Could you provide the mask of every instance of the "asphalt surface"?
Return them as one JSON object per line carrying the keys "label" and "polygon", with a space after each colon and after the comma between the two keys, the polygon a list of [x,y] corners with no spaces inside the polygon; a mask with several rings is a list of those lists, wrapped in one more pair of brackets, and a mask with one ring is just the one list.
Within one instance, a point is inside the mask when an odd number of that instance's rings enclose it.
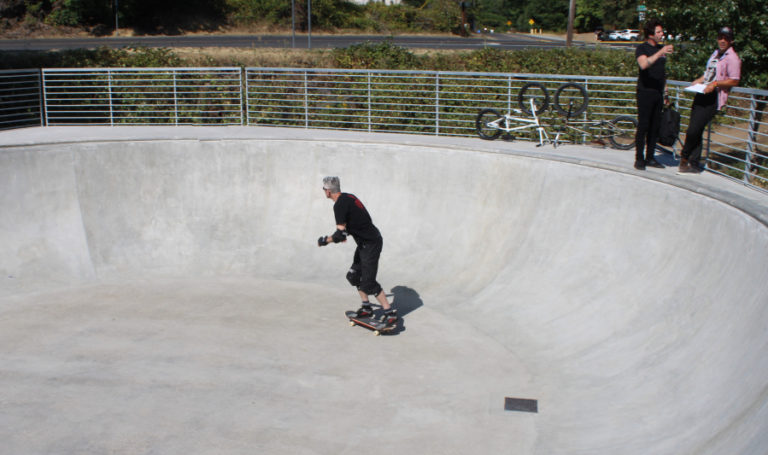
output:
{"label": "asphalt surface", "polygon": [[[633,170],[633,153],[581,146],[537,147],[531,143],[443,137],[252,127],[49,127],[0,132],[0,424],[1,454],[93,453],[444,454],[497,454],[748,455],[768,452],[768,279],[768,196],[712,174],[678,176],[673,156],[659,155],[668,169]],[[331,204],[320,189],[323,175],[340,175],[343,189],[360,197],[385,237],[378,278],[403,317],[394,335],[376,337],[364,328],[349,328],[343,312],[358,307],[360,297],[344,278],[355,248],[351,242],[318,248],[315,239],[336,229]]]}
{"label": "asphalt surface", "polygon": [[[414,36],[400,35],[391,37],[378,35],[312,35],[310,39],[306,34],[294,36],[290,35],[214,35],[168,36],[77,38],[26,39],[18,40],[0,39],[0,50],[9,51],[39,51],[85,49],[92,49],[104,46],[112,48],[143,47],[155,48],[160,47],[220,47],[243,48],[341,48],[365,42],[379,42],[390,39],[396,45],[408,48],[438,49],[477,49],[487,47],[495,47],[509,50],[529,48],[553,48],[565,46],[565,40],[521,34],[491,34],[479,35],[466,38],[455,36]],[[620,46],[632,46],[625,43],[612,43],[603,45]],[[574,42],[574,46],[586,46],[586,43]]]}

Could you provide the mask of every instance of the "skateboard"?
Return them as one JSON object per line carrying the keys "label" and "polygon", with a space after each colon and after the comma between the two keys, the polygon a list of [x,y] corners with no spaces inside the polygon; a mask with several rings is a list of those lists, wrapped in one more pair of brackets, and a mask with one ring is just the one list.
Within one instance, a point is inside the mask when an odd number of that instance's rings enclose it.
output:
{"label": "skateboard", "polygon": [[360,325],[373,331],[374,335],[378,336],[391,331],[396,328],[396,325],[388,326],[384,323],[373,317],[363,318],[356,317],[357,311],[346,311],[345,314],[348,318],[350,322],[350,326]]}

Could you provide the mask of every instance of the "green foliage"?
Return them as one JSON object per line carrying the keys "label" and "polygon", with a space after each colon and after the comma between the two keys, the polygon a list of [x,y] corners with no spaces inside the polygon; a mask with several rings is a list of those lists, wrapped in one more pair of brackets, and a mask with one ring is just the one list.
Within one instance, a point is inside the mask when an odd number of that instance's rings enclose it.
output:
{"label": "green foliage", "polygon": [[351,46],[347,48],[337,48],[332,51],[332,55],[337,67],[342,68],[371,69],[411,69],[417,66],[417,59],[415,55],[408,50],[399,46],[393,44],[390,39],[386,41],[378,43],[367,42]]}
{"label": "green foliage", "polygon": [[526,25],[529,18],[535,19],[536,27],[548,30],[562,31],[566,29],[567,25],[569,6],[569,0],[551,0],[547,2],[530,2],[524,10],[523,17]]}
{"label": "green foliage", "polygon": [[455,0],[425,0],[420,7],[413,10],[415,27],[420,31],[448,32],[457,27],[460,23],[461,13],[459,3]]}
{"label": "green foliage", "polygon": [[574,29],[580,32],[591,32],[603,25],[603,21],[604,13],[603,8],[604,2],[601,0],[577,0],[575,6]]}
{"label": "green foliage", "polygon": [[[517,30],[526,30],[530,28],[529,19],[535,20],[534,27],[552,31],[564,31],[567,27],[569,0],[552,0],[548,2],[525,0],[475,0],[466,2],[471,4],[470,13],[476,29],[482,27],[491,27],[504,30],[508,20]],[[637,0],[575,0],[575,8],[574,27],[577,32],[590,32],[603,25],[618,28],[634,28],[638,26],[636,10]]]}
{"label": "green foliage", "polygon": [[77,7],[76,0],[60,0],[55,3],[56,5],[49,15],[45,19],[46,22],[52,25],[58,25],[75,26],[80,23],[80,11]]}
{"label": "green foliage", "polygon": [[[228,12],[231,22],[241,25],[247,25],[257,23],[265,23],[270,25],[291,26],[292,14],[290,0],[226,0],[226,6],[224,10]],[[363,7],[345,0],[311,0],[312,29],[333,30],[339,28],[346,28],[350,24],[360,24],[363,14]],[[295,15],[296,27],[301,30],[307,30],[307,18],[308,2],[301,0],[295,0]]]}
{"label": "green foliage", "polygon": [[[223,25],[283,27],[290,27],[292,18],[291,0],[119,0],[120,26],[135,28],[140,31],[174,33],[183,30],[212,29]],[[311,0],[312,27],[316,30],[348,29],[382,31],[420,31],[447,32],[458,29],[462,17],[461,2],[456,0],[406,0],[394,6],[375,1],[361,6],[348,0]],[[463,0],[469,20],[474,29],[486,27],[506,31],[508,22],[520,30],[529,28],[528,19],[535,18],[536,27],[548,30],[562,30],[566,29],[569,0],[553,0],[546,2],[527,0]],[[27,17],[30,23],[41,20],[53,25],[110,27],[114,25],[114,0],[8,0],[0,3],[0,10],[4,17]],[[619,27],[636,26],[635,9],[637,0],[576,0],[576,13],[575,24],[578,31],[592,31],[596,26],[606,22]],[[295,0],[295,26],[302,31],[307,29],[308,0]]]}
{"label": "green foliage", "polygon": [[[263,22],[271,24],[290,25],[291,17],[291,2],[282,0],[227,0],[227,12],[232,22],[239,25]],[[304,14],[303,5],[301,11],[303,18]]]}
{"label": "green foliage", "polygon": [[69,68],[128,67],[181,67],[186,63],[172,51],[168,49],[158,48],[111,49],[104,47],[94,50],[81,49],[56,52],[0,52],[0,69],[29,68],[58,68],[62,67]]}
{"label": "green foliage", "polygon": [[460,54],[451,58],[433,58],[430,63],[425,62],[424,66],[437,70],[457,70],[489,72],[538,73],[586,75],[636,76],[637,72],[633,56],[627,52],[607,49],[588,50],[582,49],[528,49],[511,52],[500,50],[496,48],[487,48],[477,51]]}
{"label": "green foliage", "polygon": [[681,80],[693,80],[702,74],[708,57],[717,47],[716,40],[717,30],[724,25],[729,25],[734,29],[736,37],[735,47],[742,61],[742,78],[739,85],[760,88],[768,87],[768,11],[765,0],[725,0],[703,3],[692,0],[678,0],[674,2],[664,2],[660,0],[650,0],[648,4],[650,16],[660,17],[670,35],[681,35],[681,40],[676,43],[678,47],[668,64],[671,78]]}
{"label": "green foliage", "polygon": [[628,28],[639,28],[638,19],[636,8],[641,1],[633,0],[603,0],[601,7],[603,25],[610,26],[617,29]]}
{"label": "green foliage", "polygon": [[365,5],[365,15],[367,22],[359,27],[363,29],[369,29],[377,31],[390,31],[413,32],[419,30],[421,25],[420,17],[416,8],[403,4],[389,6],[376,2]]}
{"label": "green foliage", "polygon": [[119,8],[121,20],[121,26],[133,27],[140,31],[153,32],[177,33],[183,30],[208,30],[215,29],[224,23],[227,0],[119,0]]}

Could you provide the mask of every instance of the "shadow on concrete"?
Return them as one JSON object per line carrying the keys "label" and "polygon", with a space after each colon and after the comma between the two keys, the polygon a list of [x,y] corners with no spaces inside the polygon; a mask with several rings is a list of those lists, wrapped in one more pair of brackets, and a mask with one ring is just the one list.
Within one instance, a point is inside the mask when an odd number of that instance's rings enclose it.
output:
{"label": "shadow on concrete", "polygon": [[414,311],[424,305],[417,291],[405,286],[395,286],[392,290],[393,300],[393,304],[397,309],[400,316],[402,317]]}
{"label": "shadow on concrete", "polygon": [[395,286],[392,290],[391,297],[393,297],[392,304],[397,310],[400,318],[398,321],[396,328],[387,333],[389,335],[398,335],[406,330],[404,317],[424,305],[420,295],[414,289],[404,286]]}

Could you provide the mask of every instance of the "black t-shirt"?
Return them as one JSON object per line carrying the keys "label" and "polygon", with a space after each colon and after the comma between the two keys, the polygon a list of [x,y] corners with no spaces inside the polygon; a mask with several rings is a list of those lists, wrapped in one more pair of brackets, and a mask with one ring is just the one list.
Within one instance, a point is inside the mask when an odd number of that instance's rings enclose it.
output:
{"label": "black t-shirt", "polygon": [[363,240],[375,240],[381,237],[380,232],[372,222],[371,217],[362,203],[356,196],[346,193],[341,193],[334,205],[334,213],[337,225],[346,225],[347,232],[352,235],[357,243]]}
{"label": "black t-shirt", "polygon": [[[666,57],[661,57],[646,69],[639,71],[638,84],[637,89],[651,89],[663,92],[666,82],[666,74],[665,67]],[[660,50],[663,46],[659,44],[655,46],[645,42],[637,46],[635,56],[637,58],[642,55],[649,57],[653,55]]]}

